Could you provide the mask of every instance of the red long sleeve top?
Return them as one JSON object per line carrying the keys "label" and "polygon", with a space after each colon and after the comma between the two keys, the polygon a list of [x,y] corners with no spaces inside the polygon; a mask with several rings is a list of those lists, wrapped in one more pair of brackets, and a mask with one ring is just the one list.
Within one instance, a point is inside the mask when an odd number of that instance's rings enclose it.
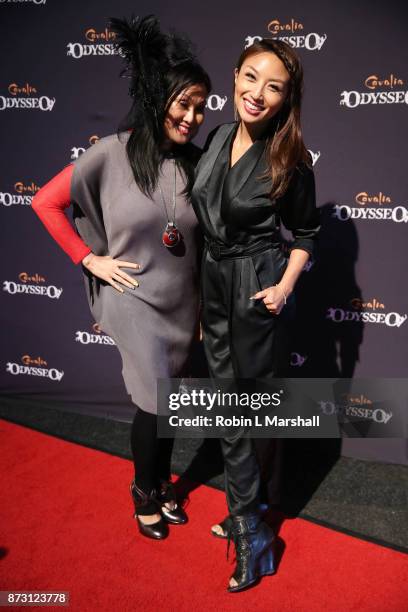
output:
{"label": "red long sleeve top", "polygon": [[43,223],[50,234],[76,265],[82,261],[82,260],[91,250],[75,231],[70,222],[66,213],[66,209],[70,207],[70,198],[71,182],[74,166],[71,164],[61,171],[37,192],[32,201],[32,207]]}

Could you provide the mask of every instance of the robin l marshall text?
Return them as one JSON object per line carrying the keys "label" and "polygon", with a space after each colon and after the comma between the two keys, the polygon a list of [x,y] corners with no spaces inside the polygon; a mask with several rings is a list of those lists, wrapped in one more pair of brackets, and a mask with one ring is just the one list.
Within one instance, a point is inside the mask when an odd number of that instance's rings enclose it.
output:
{"label": "robin l marshall text", "polygon": [[320,427],[320,415],[315,415],[310,418],[303,418],[299,416],[295,418],[278,418],[276,415],[272,417],[266,416],[262,419],[257,414],[252,418],[235,416],[231,417],[226,417],[219,415],[212,417],[204,416],[200,415],[192,418],[188,418],[180,417],[176,415],[172,415],[169,419],[169,425],[173,427],[213,427],[235,427],[233,426],[247,427]]}

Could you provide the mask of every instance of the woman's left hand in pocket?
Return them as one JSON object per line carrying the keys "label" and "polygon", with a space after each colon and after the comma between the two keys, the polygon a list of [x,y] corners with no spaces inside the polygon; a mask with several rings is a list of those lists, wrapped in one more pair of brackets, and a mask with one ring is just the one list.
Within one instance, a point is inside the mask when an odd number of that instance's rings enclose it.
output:
{"label": "woman's left hand in pocket", "polygon": [[275,315],[279,315],[286,302],[286,297],[284,291],[278,286],[280,285],[275,285],[258,292],[249,298],[252,300],[260,300],[262,299],[266,307],[270,313]]}

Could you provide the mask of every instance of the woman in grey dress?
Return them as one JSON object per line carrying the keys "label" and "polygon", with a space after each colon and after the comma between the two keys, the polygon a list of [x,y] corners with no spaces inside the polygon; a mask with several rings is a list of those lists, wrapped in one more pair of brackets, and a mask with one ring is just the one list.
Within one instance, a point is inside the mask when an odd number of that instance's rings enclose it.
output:
{"label": "woman in grey dress", "polygon": [[[113,19],[110,26],[116,33],[116,44],[126,60],[133,102],[127,117],[118,134],[103,138],[38,192],[32,206],[53,236],[77,264],[82,262],[90,309],[101,328],[114,339],[122,357],[124,382],[132,401],[138,407],[132,427],[131,443],[135,467],[135,476],[131,488],[139,530],[145,536],[160,540],[168,535],[168,523],[181,524],[188,521],[183,508],[177,504],[170,480],[170,463],[172,440],[157,438],[157,418],[156,379],[182,376],[198,324],[198,226],[189,198],[199,150],[189,142],[196,134],[203,120],[206,98],[211,88],[210,79],[191,52],[190,44],[183,38],[162,34],[155,16],[130,21]],[[72,202],[77,235],[64,215],[64,209]]]}

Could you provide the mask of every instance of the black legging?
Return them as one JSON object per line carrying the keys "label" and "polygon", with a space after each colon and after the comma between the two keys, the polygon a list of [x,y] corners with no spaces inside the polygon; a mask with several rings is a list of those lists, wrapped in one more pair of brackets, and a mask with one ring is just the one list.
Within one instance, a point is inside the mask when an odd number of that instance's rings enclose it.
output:
{"label": "black legging", "polygon": [[131,432],[131,446],[135,470],[135,483],[141,490],[148,494],[154,489],[158,490],[160,485],[161,480],[167,481],[170,480],[171,468],[171,456],[174,443],[174,438],[157,438],[157,416],[143,411],[142,409],[138,408],[133,421]]}

